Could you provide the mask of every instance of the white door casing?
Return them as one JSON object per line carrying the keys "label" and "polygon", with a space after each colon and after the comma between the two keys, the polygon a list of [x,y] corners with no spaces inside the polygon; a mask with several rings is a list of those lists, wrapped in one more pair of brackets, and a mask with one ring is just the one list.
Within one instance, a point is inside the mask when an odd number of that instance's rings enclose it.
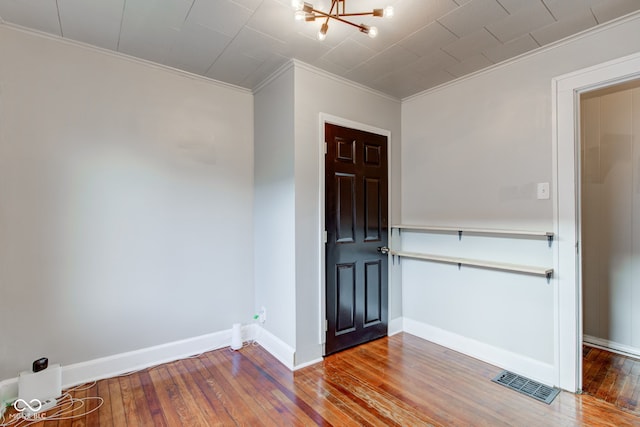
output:
{"label": "white door casing", "polygon": [[580,94],[586,92],[640,78],[640,53],[628,56],[554,78],[552,82],[552,112],[553,178],[555,187],[554,210],[554,226],[557,239],[554,266],[557,287],[556,306],[557,331],[555,335],[558,372],[558,383],[561,388],[574,392],[579,391],[582,386],[582,310],[580,242],[579,152],[579,120],[580,116],[579,103]]}

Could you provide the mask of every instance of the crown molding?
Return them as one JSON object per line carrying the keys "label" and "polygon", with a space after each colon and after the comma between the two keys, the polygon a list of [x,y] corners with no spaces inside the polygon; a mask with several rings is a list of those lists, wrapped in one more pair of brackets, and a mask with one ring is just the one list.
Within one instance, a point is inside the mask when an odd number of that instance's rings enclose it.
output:
{"label": "crown molding", "polygon": [[77,41],[71,39],[67,39],[59,36],[25,27],[4,21],[0,17],[0,28],[4,27],[13,30],[60,43],[66,45],[102,54],[114,58],[168,72],[172,74],[207,83],[233,90],[247,94],[253,94],[250,89],[227,83],[204,76],[175,68],[170,66],[139,58],[123,53]]}
{"label": "crown molding", "polygon": [[260,83],[254,88],[253,93],[257,93],[274,80],[281,76],[285,72],[292,68],[299,68],[313,73],[322,77],[327,78],[341,84],[344,84],[359,90],[367,92],[371,94],[397,103],[402,101],[398,98],[394,97],[361,84],[321,69],[307,63],[301,61],[294,58],[289,60],[278,69]]}

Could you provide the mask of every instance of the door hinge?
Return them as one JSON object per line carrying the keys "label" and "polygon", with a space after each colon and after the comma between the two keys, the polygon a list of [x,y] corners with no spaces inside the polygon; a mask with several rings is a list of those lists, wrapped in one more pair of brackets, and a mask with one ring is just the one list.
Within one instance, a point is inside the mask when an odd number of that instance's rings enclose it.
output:
{"label": "door hinge", "polygon": [[328,145],[326,141],[324,144],[324,154],[326,155],[328,152]]}
{"label": "door hinge", "polygon": [[326,230],[324,230],[323,233],[323,243],[327,243],[328,241],[328,234]]}
{"label": "door hinge", "polygon": [[324,331],[327,332],[328,330],[328,321],[326,318],[324,321]]}

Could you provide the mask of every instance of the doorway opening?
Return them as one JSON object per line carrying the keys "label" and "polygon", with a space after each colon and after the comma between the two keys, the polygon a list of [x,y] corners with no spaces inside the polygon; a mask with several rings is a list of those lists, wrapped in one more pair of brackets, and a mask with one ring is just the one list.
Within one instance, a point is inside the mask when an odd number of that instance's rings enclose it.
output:
{"label": "doorway opening", "polygon": [[640,54],[634,54],[552,79],[553,134],[554,172],[554,215],[555,231],[558,236],[558,243],[554,249],[556,275],[555,280],[556,291],[555,306],[557,327],[555,337],[557,353],[556,361],[558,384],[563,389],[579,393],[583,386],[583,302],[582,263],[583,251],[580,223],[580,98],[581,94],[640,79]]}
{"label": "doorway opening", "polygon": [[637,396],[640,391],[638,376],[640,370],[640,269],[640,237],[640,80],[630,80],[580,94],[579,115],[579,215],[581,251],[582,329],[583,348],[582,391],[630,410],[638,410]]}

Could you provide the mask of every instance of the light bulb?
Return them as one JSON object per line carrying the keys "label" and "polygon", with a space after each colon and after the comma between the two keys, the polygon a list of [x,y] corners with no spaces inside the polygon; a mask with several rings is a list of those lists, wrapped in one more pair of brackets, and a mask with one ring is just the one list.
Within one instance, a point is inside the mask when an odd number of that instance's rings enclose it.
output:
{"label": "light bulb", "polygon": [[328,29],[328,25],[325,21],[325,23],[323,23],[319,31],[317,36],[318,38],[318,40],[322,41],[326,39],[326,34]]}
{"label": "light bulb", "polygon": [[306,13],[302,10],[296,10],[295,13],[295,20],[300,21],[305,20],[306,16]]}
{"label": "light bulb", "polygon": [[378,35],[378,31],[377,27],[373,26],[370,26],[367,33],[368,34],[370,38],[374,38]]}
{"label": "light bulb", "polygon": [[303,0],[292,0],[291,3],[292,8],[298,11],[301,10],[302,10],[304,4]]}
{"label": "light bulb", "polygon": [[388,6],[384,8],[383,17],[390,18],[392,18],[394,15],[394,10],[393,6]]}

